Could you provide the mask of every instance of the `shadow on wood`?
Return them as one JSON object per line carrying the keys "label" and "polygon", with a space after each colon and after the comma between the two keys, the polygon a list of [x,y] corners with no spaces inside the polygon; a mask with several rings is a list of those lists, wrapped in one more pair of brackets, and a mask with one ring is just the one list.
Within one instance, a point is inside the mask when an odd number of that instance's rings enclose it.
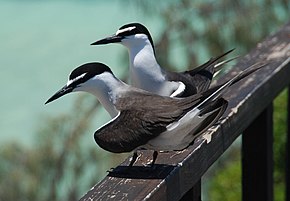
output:
{"label": "shadow on wood", "polygon": [[126,178],[129,179],[162,179],[166,178],[171,171],[176,167],[172,165],[168,165],[156,164],[153,166],[131,166],[133,167],[125,166],[119,166],[115,168],[111,171],[109,172],[108,177]]}

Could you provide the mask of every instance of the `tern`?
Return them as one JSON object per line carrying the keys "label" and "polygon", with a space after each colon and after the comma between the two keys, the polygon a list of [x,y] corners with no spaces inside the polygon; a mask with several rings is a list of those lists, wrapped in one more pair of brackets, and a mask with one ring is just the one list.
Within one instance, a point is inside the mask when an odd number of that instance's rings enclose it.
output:
{"label": "tern", "polygon": [[132,86],[160,95],[175,97],[184,97],[205,91],[209,88],[212,79],[215,73],[220,70],[222,66],[235,58],[220,62],[221,57],[222,58],[234,50],[234,49],[224,53],[191,70],[183,72],[172,72],[160,67],[155,57],[155,50],[152,38],[147,28],[143,25],[139,23],[131,23],[123,26],[113,35],[97,41],[90,45],[99,45],[113,43],[119,43],[125,46],[129,50],[130,70],[130,77]]}
{"label": "tern", "polygon": [[113,118],[94,132],[94,137],[95,141],[99,146],[107,151],[115,153],[129,152],[134,151],[133,158],[130,164],[131,167],[137,158],[137,150],[144,148],[154,150],[152,165],[156,161],[157,151],[161,151],[182,150],[188,147],[198,135],[205,131],[217,122],[223,114],[227,107],[227,101],[222,96],[230,86],[261,67],[249,68],[242,72],[223,84],[210,89],[202,93],[197,94],[182,98],[160,96],[132,86],[125,83],[116,77],[114,75],[110,68],[104,64],[96,62],[81,65],[71,72],[68,79],[67,84],[46,101],[46,104],[59,98],[68,93],[80,91],[88,92],[96,96],[96,97]]}

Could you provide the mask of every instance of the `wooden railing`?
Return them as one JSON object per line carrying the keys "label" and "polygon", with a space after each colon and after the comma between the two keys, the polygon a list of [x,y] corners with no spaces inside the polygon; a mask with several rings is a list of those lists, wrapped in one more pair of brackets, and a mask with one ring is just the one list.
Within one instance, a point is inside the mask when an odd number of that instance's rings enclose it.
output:
{"label": "wooden railing", "polygon": [[[117,167],[104,178],[101,182],[97,184],[81,198],[82,201],[99,200],[166,200],[170,201],[177,200],[201,200],[201,178],[208,169],[228,148],[238,136],[242,135],[242,198],[244,201],[257,200],[269,201],[273,200],[273,110],[272,103],[275,97],[285,88],[289,88],[290,80],[290,21],[276,33],[257,45],[256,48],[247,55],[239,60],[237,64],[227,76],[231,77],[236,73],[258,62],[268,62],[267,66],[235,85],[231,87],[230,91],[224,96],[229,102],[228,108],[220,122],[209,130],[203,137],[199,137],[192,146],[180,153],[172,152],[164,153],[160,153],[158,157],[154,168],[144,167],[143,164],[149,162],[152,157],[152,151],[145,151],[139,152],[141,156],[133,168],[128,168],[128,159]],[[288,98],[288,140],[287,149],[286,196],[287,201],[290,201],[290,175],[289,170],[290,155],[289,151],[290,143],[290,107],[289,95]]]}

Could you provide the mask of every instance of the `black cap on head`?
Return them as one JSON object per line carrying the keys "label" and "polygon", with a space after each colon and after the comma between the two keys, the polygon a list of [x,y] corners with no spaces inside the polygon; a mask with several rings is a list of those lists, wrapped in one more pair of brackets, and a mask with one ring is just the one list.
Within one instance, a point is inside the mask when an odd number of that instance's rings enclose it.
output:
{"label": "black cap on head", "polygon": [[110,68],[106,65],[102,63],[96,62],[90,62],[92,63],[87,63],[80,66],[75,69],[71,72],[69,76],[69,80],[72,80],[86,73],[85,77],[88,79],[96,75],[101,74],[104,72],[109,72],[113,74]]}
{"label": "black cap on head", "polygon": [[127,36],[129,36],[137,34],[145,34],[148,38],[154,50],[154,45],[153,40],[147,28],[143,25],[139,23],[130,23],[125,25],[119,28],[120,29],[116,32],[117,33],[113,35],[97,41],[91,44],[92,45],[97,45],[113,43],[120,42]]}
{"label": "black cap on head", "polygon": [[72,81],[67,85],[66,85],[52,96],[52,97],[48,99],[45,103],[46,104],[55,100],[66,94],[70,93],[71,92],[80,84],[85,82],[96,75],[102,74],[104,72],[108,72],[113,74],[111,70],[107,65],[97,62],[93,62],[91,63],[87,63],[80,66],[75,69],[71,72],[69,76],[69,80]]}
{"label": "black cap on head", "polygon": [[128,36],[138,34],[143,34],[147,35],[148,38],[153,48],[154,48],[154,45],[153,40],[150,33],[147,28],[143,25],[139,23],[128,23],[130,24],[123,25],[123,26],[118,29],[120,30],[124,30],[131,27],[133,29],[128,29],[127,31],[121,32],[118,34],[116,35],[121,36]]}

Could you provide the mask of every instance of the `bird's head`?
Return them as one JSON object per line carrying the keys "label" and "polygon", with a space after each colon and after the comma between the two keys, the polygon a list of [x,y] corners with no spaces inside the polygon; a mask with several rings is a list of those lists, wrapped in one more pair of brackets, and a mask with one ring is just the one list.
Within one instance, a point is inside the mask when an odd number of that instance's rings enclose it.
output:
{"label": "bird's head", "polygon": [[131,23],[129,24],[124,25],[118,29],[116,33],[108,37],[99,40],[91,44],[92,45],[98,45],[114,43],[120,43],[124,45],[129,48],[135,45],[145,45],[148,40],[154,50],[154,46],[152,38],[147,28],[143,25],[139,23]]}
{"label": "bird's head", "polygon": [[61,97],[66,94],[76,91],[82,91],[91,92],[99,89],[97,88],[102,86],[98,86],[98,82],[103,81],[104,78],[105,80],[108,74],[111,78],[112,76],[114,77],[112,72],[110,68],[104,64],[95,62],[93,63],[87,63],[80,66],[73,70],[70,74],[68,79],[67,84],[58,91],[44,103],[46,104],[55,100]]}

